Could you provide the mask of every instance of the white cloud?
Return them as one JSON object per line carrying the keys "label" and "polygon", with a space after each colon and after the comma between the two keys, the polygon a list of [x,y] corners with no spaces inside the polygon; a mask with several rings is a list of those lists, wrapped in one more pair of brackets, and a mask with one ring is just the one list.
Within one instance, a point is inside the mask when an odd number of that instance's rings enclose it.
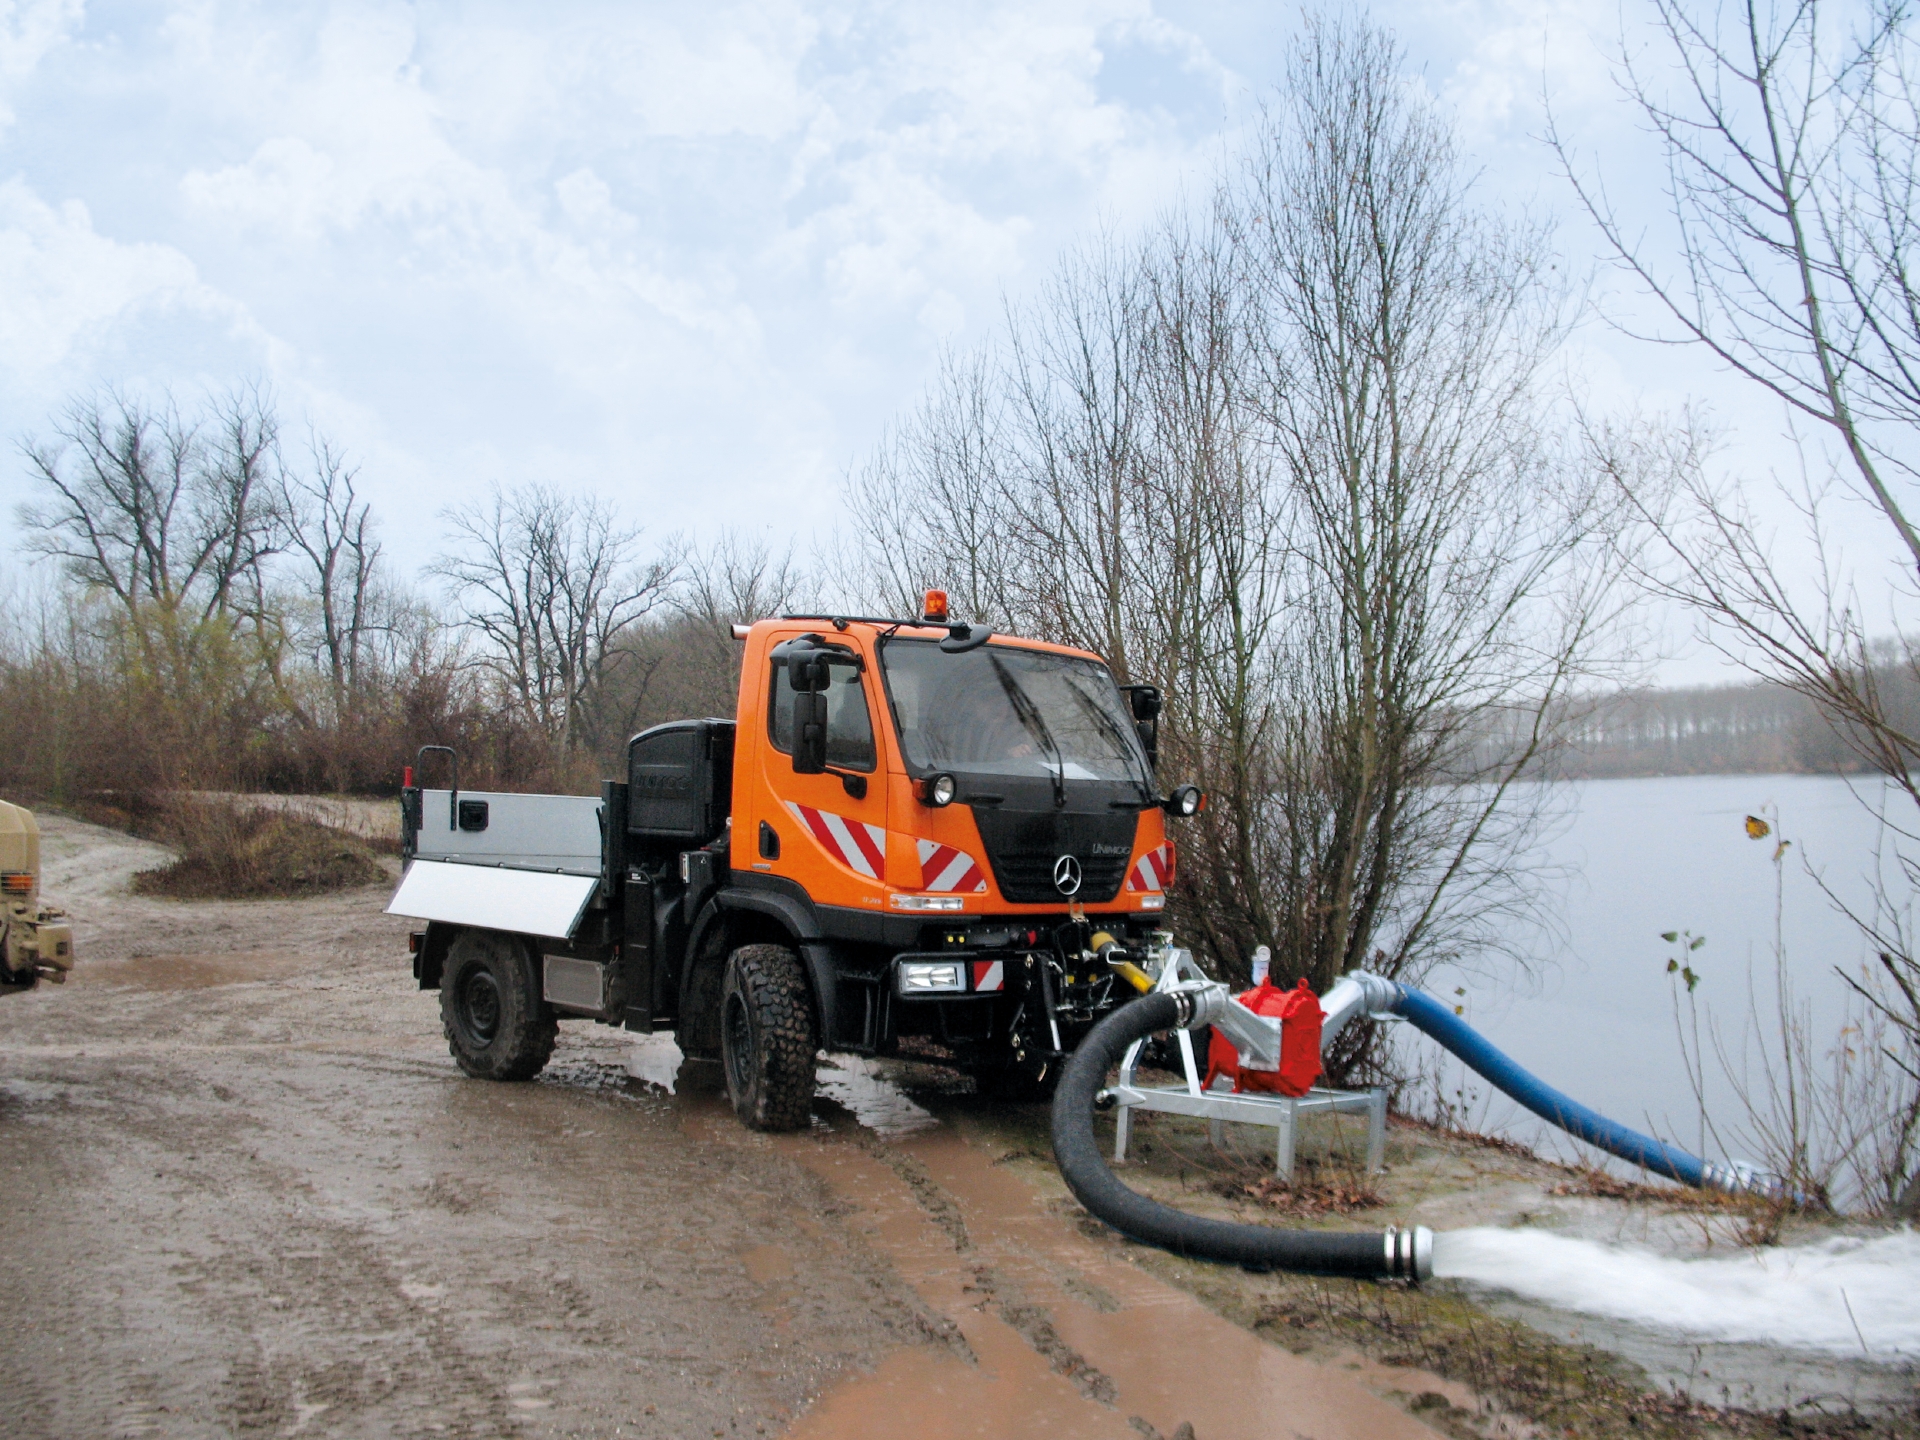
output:
{"label": "white cloud", "polygon": [[[973,8],[848,0],[767,0],[735,6],[589,4],[548,12],[510,4],[307,0],[271,7],[191,0],[166,13],[58,11],[81,37],[59,60],[70,101],[43,86],[23,114],[23,194],[50,196],[36,235],[79,224],[93,242],[0,237],[5,263],[31,275],[28,297],[0,296],[1,317],[64,285],[66,375],[121,380],[135,326],[146,380],[167,383],[170,365],[219,383],[221,365],[265,366],[291,404],[309,406],[367,458],[367,478],[392,518],[396,549],[432,545],[433,512],[478,482],[535,477],[611,490],[664,530],[722,513],[804,529],[838,476],[917,390],[942,345],[968,343],[1100,217],[1124,223],[1156,208],[1209,146],[1232,75],[1190,32],[1155,16],[1149,0],[1051,0]],[[168,316],[190,310],[245,333],[243,346],[168,347]]]}
{"label": "white cloud", "polygon": [[234,317],[234,308],[202,283],[190,258],[168,245],[143,242],[122,243],[96,233],[86,205],[76,199],[50,206],[18,177],[0,184],[0,361],[19,376],[33,377],[59,369],[86,340],[140,313],[166,307],[182,307]]}
{"label": "white cloud", "polygon": [[69,40],[83,17],[83,0],[0,0],[0,136],[4,134],[16,118],[12,105],[17,88],[32,75],[46,55]]}

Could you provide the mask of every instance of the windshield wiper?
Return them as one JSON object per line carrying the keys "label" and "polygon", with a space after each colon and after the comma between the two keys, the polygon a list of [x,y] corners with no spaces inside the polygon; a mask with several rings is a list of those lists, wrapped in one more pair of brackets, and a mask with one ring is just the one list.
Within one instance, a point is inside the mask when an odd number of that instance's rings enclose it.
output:
{"label": "windshield wiper", "polygon": [[1053,759],[1055,769],[1051,773],[1055,809],[1065,809],[1064,759],[1038,708],[997,654],[989,653],[989,658],[1007,698],[1024,726],[1042,745]]}
{"label": "windshield wiper", "polygon": [[1144,777],[1140,765],[1138,737],[1122,728],[1097,700],[1080,689],[1077,677],[1069,675],[1065,677],[1067,692],[1098,727],[1102,729],[1134,771],[1133,781],[1139,789],[1142,799],[1138,802],[1109,801],[1109,808],[1132,808],[1144,810],[1157,804],[1151,779]]}

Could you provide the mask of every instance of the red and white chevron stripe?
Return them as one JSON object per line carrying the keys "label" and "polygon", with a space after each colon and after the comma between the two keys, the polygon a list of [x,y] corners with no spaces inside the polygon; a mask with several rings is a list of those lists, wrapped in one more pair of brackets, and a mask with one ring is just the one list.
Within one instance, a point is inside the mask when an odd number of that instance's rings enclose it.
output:
{"label": "red and white chevron stripe", "polygon": [[970,855],[953,847],[921,838],[916,842],[922,875],[921,890],[943,893],[964,892],[985,893],[988,887],[979,866]]}
{"label": "red and white chevron stripe", "polygon": [[1130,871],[1126,885],[1128,892],[1162,893],[1173,879],[1175,863],[1174,846],[1170,841],[1145,854]]}
{"label": "red and white chevron stripe", "polygon": [[886,835],[884,828],[787,801],[786,807],[806,830],[834,857],[856,872],[871,879],[879,880],[884,870]]}
{"label": "red and white chevron stripe", "polygon": [[987,962],[979,961],[972,962],[973,990],[977,993],[1003,990],[1005,981],[1004,962],[996,960]]}

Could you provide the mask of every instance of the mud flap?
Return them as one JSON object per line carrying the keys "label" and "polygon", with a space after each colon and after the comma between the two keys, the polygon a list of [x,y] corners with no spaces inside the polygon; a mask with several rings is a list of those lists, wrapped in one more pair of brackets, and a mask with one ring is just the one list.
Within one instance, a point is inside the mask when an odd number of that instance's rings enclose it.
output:
{"label": "mud flap", "polygon": [[802,943],[798,948],[806,969],[815,1001],[819,1035],[823,1048],[835,1048],[844,1043],[838,1029],[838,967],[831,945],[822,943]]}

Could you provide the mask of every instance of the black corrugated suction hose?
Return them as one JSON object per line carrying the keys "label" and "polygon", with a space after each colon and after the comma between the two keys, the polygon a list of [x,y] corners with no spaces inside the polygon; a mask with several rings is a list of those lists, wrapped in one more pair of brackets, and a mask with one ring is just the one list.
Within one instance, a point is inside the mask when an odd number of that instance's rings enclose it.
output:
{"label": "black corrugated suction hose", "polygon": [[1431,1235],[1422,1228],[1352,1233],[1289,1230],[1207,1219],[1182,1212],[1131,1190],[1113,1174],[1092,1130],[1095,1101],[1107,1073],[1134,1040],[1179,1027],[1192,1017],[1181,996],[1154,992],[1119,1008],[1094,1027],[1069,1058],[1055,1093],[1050,1119],[1056,1161],[1072,1192],[1088,1211],[1129,1238],[1188,1257],[1234,1264],[1253,1269],[1360,1277],[1402,1277],[1418,1281],[1430,1275]]}

